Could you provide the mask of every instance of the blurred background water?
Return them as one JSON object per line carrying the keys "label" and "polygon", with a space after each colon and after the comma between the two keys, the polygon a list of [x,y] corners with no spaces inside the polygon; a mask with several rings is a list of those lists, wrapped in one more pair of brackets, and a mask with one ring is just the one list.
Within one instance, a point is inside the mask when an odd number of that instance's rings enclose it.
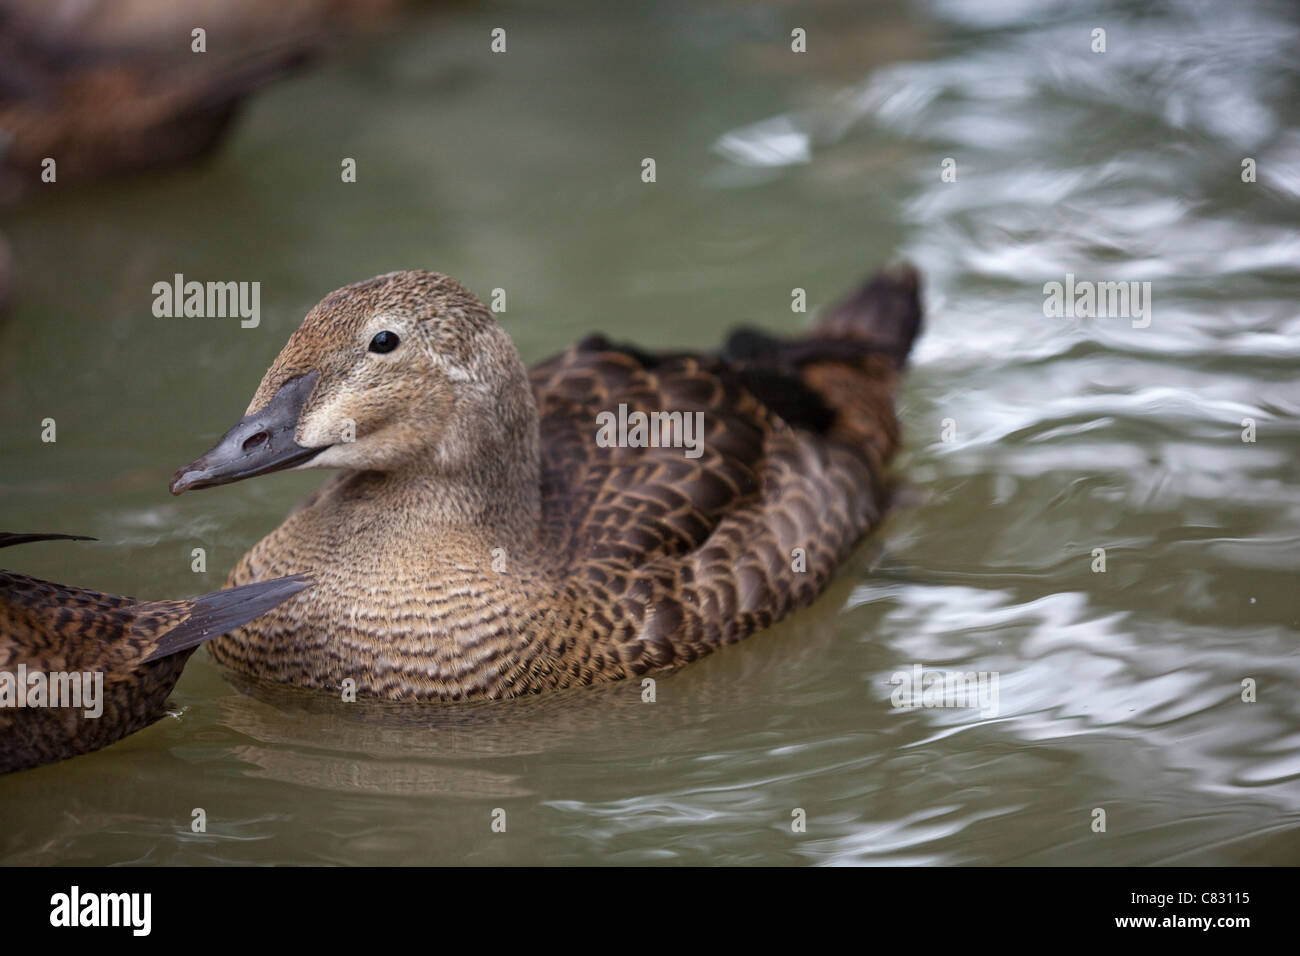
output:
{"label": "blurred background water", "polygon": [[[0,780],[0,863],[1294,863],[1300,861],[1298,373],[1300,232],[1300,13],[1292,3],[883,1],[875,4],[671,2],[635,7],[571,0],[544,13],[519,2],[424,8],[254,98],[210,162],[92,186],[45,189],[5,214],[20,295],[0,338],[0,528],[95,534],[99,543],[42,543],[5,553],[8,568],[149,599],[219,588],[229,567],[323,477],[285,474],[172,499],[166,481],[239,417],[265,369],[306,310],[334,287],[397,268],[433,268],[509,298],[501,319],[531,362],[596,329],[653,346],[711,346],[737,321],[794,332],[791,289],[804,288],[815,311],[886,259],[910,258],[926,275],[928,320],[901,403],[907,501],[812,610],[660,681],[654,705],[629,683],[519,703],[410,710],[235,686],[200,652],[177,687],[170,717],[103,752]],[[262,321],[153,318],[151,285],[180,272],[188,278],[261,281]],[[893,709],[891,675],[914,666],[1000,674],[998,715],[968,709]],[[1065,278],[1152,282],[1152,320],[1045,318],[1043,284]],[[489,31],[506,27],[508,53],[489,54]],[[190,571],[191,548],[207,549],[207,574]],[[340,183],[342,158],[357,159],[357,183]],[[807,54],[790,52],[793,28],[807,30]],[[641,183],[642,158],[656,158],[657,183]],[[45,417],[57,420],[57,444],[39,441]],[[190,832],[195,807],[207,811],[207,833]],[[493,809],[507,810],[507,833],[491,832]],[[1093,573],[1093,548],[1107,549],[1106,573]],[[1244,158],[1257,161],[1258,182],[1242,182]],[[807,832],[791,832],[793,809],[806,810]]]}

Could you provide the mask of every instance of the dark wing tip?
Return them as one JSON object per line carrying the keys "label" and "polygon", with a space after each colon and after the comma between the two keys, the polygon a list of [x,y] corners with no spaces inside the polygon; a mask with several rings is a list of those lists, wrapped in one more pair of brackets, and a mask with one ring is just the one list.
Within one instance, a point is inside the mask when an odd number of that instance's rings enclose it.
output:
{"label": "dark wing tip", "polygon": [[245,624],[282,603],[311,585],[311,579],[305,575],[299,574],[261,582],[257,582],[196,597],[190,603],[192,607],[189,617],[160,637],[155,648],[141,663],[148,663],[193,647]]}
{"label": "dark wing tip", "polygon": [[51,540],[77,540],[94,541],[99,539],[87,536],[55,533],[26,533],[0,532],[0,548],[32,542]]}

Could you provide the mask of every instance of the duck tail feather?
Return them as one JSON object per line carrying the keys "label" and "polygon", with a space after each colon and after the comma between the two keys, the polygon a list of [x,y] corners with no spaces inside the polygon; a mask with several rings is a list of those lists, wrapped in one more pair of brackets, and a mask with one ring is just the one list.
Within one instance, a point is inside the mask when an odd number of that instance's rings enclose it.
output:
{"label": "duck tail feather", "polygon": [[918,272],[911,264],[900,263],[880,270],[847,297],[826,311],[817,324],[817,333],[831,338],[852,340],[889,353],[900,367],[905,363],[922,325],[921,279]]}
{"label": "duck tail feather", "polygon": [[193,599],[191,612],[185,620],[158,638],[156,647],[141,663],[148,663],[191,648],[243,625],[279,605],[312,584],[310,578],[304,575],[294,575],[266,581],[253,583],[204,595]]}

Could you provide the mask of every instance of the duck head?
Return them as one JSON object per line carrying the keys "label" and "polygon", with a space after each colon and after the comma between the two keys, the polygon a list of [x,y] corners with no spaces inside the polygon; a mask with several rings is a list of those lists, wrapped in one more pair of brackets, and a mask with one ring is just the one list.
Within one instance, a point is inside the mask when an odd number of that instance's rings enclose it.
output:
{"label": "duck head", "polygon": [[480,479],[485,469],[537,470],[537,412],[524,367],[510,338],[479,299],[451,278],[431,272],[407,271],[387,274],[334,291],[308,313],[263,378],[245,414],[210,451],[177,471],[170,486],[173,495],[285,469],[330,468],[386,472],[410,467],[454,481]]}

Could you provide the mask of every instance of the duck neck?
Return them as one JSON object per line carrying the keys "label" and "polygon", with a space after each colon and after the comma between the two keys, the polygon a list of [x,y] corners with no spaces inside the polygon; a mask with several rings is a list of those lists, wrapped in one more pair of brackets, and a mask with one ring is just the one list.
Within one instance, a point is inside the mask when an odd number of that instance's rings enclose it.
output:
{"label": "duck neck", "polygon": [[540,476],[535,448],[532,455],[483,457],[451,472],[433,462],[416,460],[395,470],[354,472],[344,480],[341,490],[346,497],[364,504],[374,518],[374,506],[382,502],[384,532],[399,538],[415,533],[477,550],[501,547],[511,550],[531,547],[537,539],[540,519]]}

